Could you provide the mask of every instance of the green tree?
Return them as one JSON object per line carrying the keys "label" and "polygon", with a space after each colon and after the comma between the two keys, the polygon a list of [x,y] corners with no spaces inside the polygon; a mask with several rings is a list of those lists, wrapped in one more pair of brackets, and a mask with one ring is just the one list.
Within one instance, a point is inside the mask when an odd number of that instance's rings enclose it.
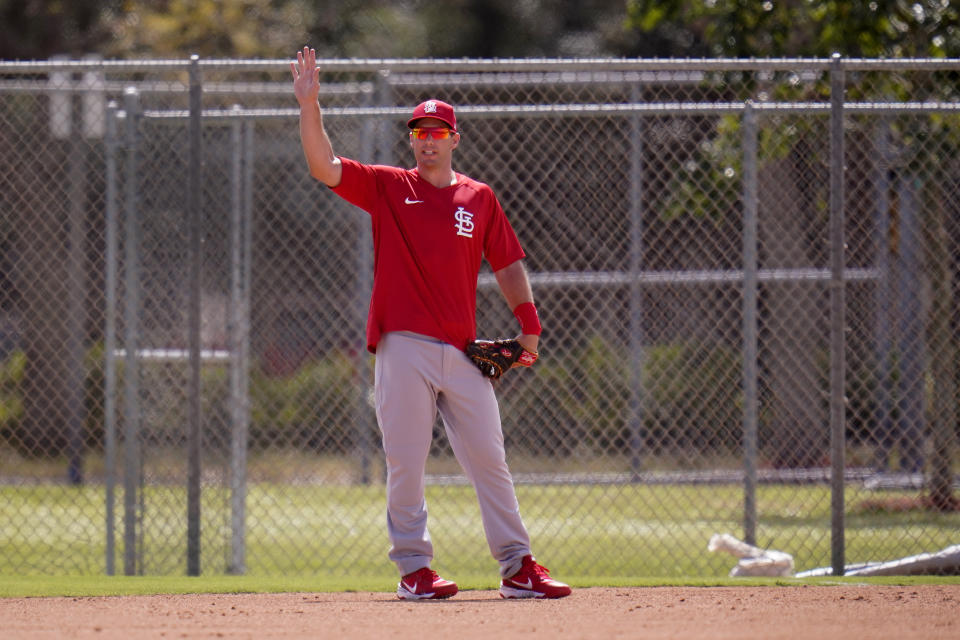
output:
{"label": "green tree", "polygon": [[752,0],[627,0],[627,29],[634,37],[636,52],[644,48],[639,43],[648,38],[664,49],[658,55],[705,55],[728,57],[826,57],[836,52],[847,57],[956,57],[960,52],[960,8],[945,0],[774,0],[757,1]]}
{"label": "green tree", "polygon": [[624,34],[625,9],[622,0],[536,0],[525,2],[506,0],[449,0],[442,2],[419,0],[333,0],[315,3],[318,18],[310,30],[310,43],[326,56],[375,57],[435,57],[448,58],[471,57],[572,57],[617,55],[618,42]]}
{"label": "green tree", "polygon": [[57,54],[76,56],[97,51],[109,31],[102,20],[103,12],[118,8],[121,4],[120,0],[98,0],[44,1],[0,0],[0,59],[44,59]]}
{"label": "green tree", "polygon": [[196,53],[203,57],[262,57],[267,58],[288,57],[306,40],[309,26],[316,20],[316,11],[308,0],[128,0],[120,7],[104,12],[103,19],[109,26],[111,37],[100,50],[105,56],[120,58],[151,57],[183,57]]}
{"label": "green tree", "polygon": [[[768,0],[761,2],[746,0],[628,0],[625,45],[627,52],[643,55],[745,57],[826,57],[836,52],[846,57],[960,57],[960,8],[946,0]],[[954,296],[943,203],[944,159],[955,157],[960,144],[954,121],[935,115],[929,123],[917,124],[917,120],[893,123],[892,132],[904,159],[900,170],[911,176],[918,166],[933,170],[925,189],[924,219],[921,226],[926,235],[925,258],[937,296],[928,318],[925,337],[929,352],[944,355],[934,359],[930,374],[934,391],[931,421],[934,445],[929,492],[932,504],[946,510],[954,504],[950,480],[951,430],[956,428],[957,369],[954,354],[958,353],[957,338],[950,328]],[[803,255],[800,230],[788,225],[798,217],[793,207],[800,197],[784,197],[783,193],[770,193],[770,188],[798,189],[790,175],[789,158],[794,149],[788,145],[761,169],[761,210],[778,211],[792,232],[780,234],[779,255],[770,256],[772,266],[792,264]],[[795,380],[813,380],[815,366],[811,358],[802,364],[788,358],[773,345],[770,353],[772,386],[784,411],[809,422],[809,402],[795,393]],[[864,83],[873,98],[956,100],[955,75],[912,77],[907,81],[886,75],[873,86]],[[791,466],[813,464],[821,451],[809,430],[790,425],[780,427],[781,463]],[[788,294],[770,299],[769,313],[783,317],[782,335],[810,335]],[[676,200],[672,209],[684,209],[684,201]],[[728,121],[719,133],[735,130]],[[727,148],[721,139],[710,148]],[[934,131],[939,145],[929,144]],[[823,93],[822,86],[811,89]]]}

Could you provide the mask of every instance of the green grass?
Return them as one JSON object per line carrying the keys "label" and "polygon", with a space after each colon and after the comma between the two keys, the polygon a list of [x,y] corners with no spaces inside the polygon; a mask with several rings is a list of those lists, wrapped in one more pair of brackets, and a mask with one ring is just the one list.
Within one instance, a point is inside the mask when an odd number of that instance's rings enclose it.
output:
{"label": "green grass", "polygon": [[[368,591],[391,593],[396,589],[396,578],[367,579],[291,578],[240,576],[219,576],[190,578],[181,576],[136,577],[120,576],[5,576],[0,582],[0,598],[33,597],[73,597],[208,593],[320,593]],[[804,579],[782,578],[651,578],[645,577],[567,580],[576,588],[601,587],[636,587],[685,586],[690,588],[713,586],[794,586],[815,585],[824,586],[860,584],[893,585],[960,584],[960,577],[924,577],[847,578],[816,578]],[[461,590],[490,589],[490,585],[475,585],[457,578]]]}
{"label": "green grass", "polygon": [[[250,486],[247,502],[247,574],[227,577],[230,540],[228,492],[218,486],[203,489],[202,578],[185,578],[186,496],[182,486],[150,486],[143,491],[142,574],[171,577],[105,577],[105,493],[102,486],[24,485],[0,487],[0,585],[22,595],[50,595],[43,585],[56,585],[62,595],[74,583],[80,589],[132,589],[240,591],[288,591],[391,590],[395,585],[395,569],[388,559],[383,486],[341,486],[256,483]],[[706,543],[715,532],[742,535],[742,488],[735,486],[564,485],[560,486],[520,485],[517,490],[523,517],[531,534],[535,555],[560,578],[580,586],[646,584],[650,581],[724,580],[736,561],[731,555],[707,552]],[[792,553],[798,571],[830,565],[830,493],[825,486],[763,485],[758,492],[758,545]],[[436,556],[434,567],[466,588],[493,588],[497,582],[497,568],[486,545],[473,490],[463,486],[432,486],[428,488],[431,530]],[[959,542],[960,514],[858,512],[861,490],[848,491],[846,525],[847,563],[889,559],[938,550]],[[116,573],[123,573],[122,491],[116,497]]]}

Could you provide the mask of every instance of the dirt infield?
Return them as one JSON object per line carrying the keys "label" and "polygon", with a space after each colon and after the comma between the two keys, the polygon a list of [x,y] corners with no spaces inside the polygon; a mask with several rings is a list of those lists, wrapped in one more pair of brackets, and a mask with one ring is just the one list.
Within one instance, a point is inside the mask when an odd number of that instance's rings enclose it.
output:
{"label": "dirt infield", "polygon": [[960,584],[899,587],[868,585],[765,587],[675,587],[578,589],[567,599],[552,601],[503,601],[495,591],[466,591],[447,601],[404,602],[387,593],[241,594],[68,598],[33,598],[0,600],[0,637],[7,639],[87,638],[110,639],[151,638],[320,638],[379,639],[409,633],[417,637],[471,639],[537,635],[544,637],[606,639],[626,638],[663,639],[816,638],[820,640],[865,638],[894,640],[960,638]]}

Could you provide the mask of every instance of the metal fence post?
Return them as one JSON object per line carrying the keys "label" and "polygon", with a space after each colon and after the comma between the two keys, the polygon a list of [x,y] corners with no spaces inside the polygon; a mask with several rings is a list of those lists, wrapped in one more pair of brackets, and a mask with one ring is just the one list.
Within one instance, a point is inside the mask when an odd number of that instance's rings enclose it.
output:
{"label": "metal fence post", "polygon": [[[252,129],[252,124],[238,117],[231,122],[231,221],[229,233],[230,259],[230,285],[229,308],[227,323],[230,354],[229,376],[230,384],[230,465],[229,470],[231,517],[231,550],[227,572],[242,575],[246,570],[246,531],[245,526],[247,445],[248,427],[248,388],[246,384],[246,344],[248,337],[247,308],[244,302],[248,286],[245,276],[249,255],[246,250],[249,205],[247,197],[248,182],[247,173],[250,164],[248,132]],[[240,105],[234,105],[233,111],[241,111]]]}
{"label": "metal fence post", "polygon": [[916,175],[908,170],[896,179],[895,186],[898,202],[898,254],[896,260],[895,306],[897,310],[896,347],[898,362],[897,369],[896,398],[897,418],[893,426],[892,441],[898,445],[900,472],[920,474],[923,470],[923,449],[922,442],[926,412],[925,399],[924,329],[926,324],[925,312],[921,297],[924,250],[923,246],[921,212]]}
{"label": "metal fence post", "polygon": [[[86,143],[81,136],[73,135],[68,139],[68,187],[69,209],[68,218],[67,277],[69,281],[66,301],[68,312],[67,327],[68,343],[65,350],[66,365],[66,420],[67,434],[68,482],[73,485],[84,484],[83,459],[85,405],[84,399],[85,301],[86,282],[85,273],[85,232],[87,172],[87,154]],[[77,118],[72,95],[69,100],[68,118]]]}
{"label": "metal fence post", "polygon": [[[644,169],[643,122],[640,116],[633,116],[630,120],[630,185],[629,189],[630,225],[630,252],[629,343],[630,352],[629,359],[630,382],[629,391],[629,423],[630,470],[633,481],[638,481],[642,466],[644,403],[643,376],[644,362],[643,293],[639,277],[643,267],[643,183]],[[631,89],[631,102],[635,104],[641,100],[640,88],[635,84]]]}
{"label": "metal fence post", "polygon": [[829,196],[830,272],[830,424],[831,475],[832,567],[834,575],[843,575],[845,571],[845,502],[844,498],[845,440],[845,310],[844,269],[845,261],[844,238],[844,161],[844,104],[845,72],[840,54],[836,53],[832,56],[830,71],[831,95],[830,137],[830,192]]}
{"label": "metal fence post", "polygon": [[199,66],[199,56],[195,54],[191,56],[189,96],[189,158],[187,200],[187,222],[189,250],[188,343],[189,351],[188,435],[187,526],[187,574],[191,576],[200,575],[201,511],[201,364],[201,287],[202,247],[201,175],[202,169],[202,90]]}
{"label": "metal fence post", "polygon": [[131,87],[125,90],[126,143],[127,147],[124,186],[124,228],[125,232],[124,249],[124,415],[124,575],[135,575],[137,571],[137,525],[138,521],[137,490],[140,473],[139,439],[140,423],[138,343],[139,339],[140,278],[139,269],[139,228],[137,208],[139,97],[136,89]]}
{"label": "metal fence post", "polygon": [[[244,154],[242,204],[241,214],[242,232],[240,237],[241,247],[241,268],[240,275],[242,284],[239,301],[241,306],[240,321],[239,359],[240,367],[240,389],[242,401],[242,439],[244,455],[244,483],[243,492],[244,506],[246,499],[246,456],[248,444],[250,417],[250,372],[251,304],[254,212],[253,197],[255,145],[255,121],[245,119],[243,134],[243,148]],[[245,527],[245,518],[240,522]]]}
{"label": "metal fence post", "polygon": [[[367,484],[372,483],[374,454],[376,447],[373,436],[371,423],[375,420],[370,402],[373,394],[372,375],[366,343],[366,313],[373,280],[373,255],[370,237],[370,217],[364,213],[358,212],[356,227],[356,275],[354,300],[358,337],[355,360],[358,395],[356,410],[360,457],[360,483]],[[368,118],[364,122],[361,140],[362,157],[371,162],[389,163],[389,143],[384,141],[384,127],[380,119]],[[375,89],[369,97],[376,106],[388,106],[390,99],[389,72],[377,74]]]}
{"label": "metal fence post", "polygon": [[116,441],[116,331],[118,224],[117,199],[117,130],[118,108],[116,102],[110,101],[106,114],[105,151],[105,323],[104,350],[104,379],[105,515],[105,571],[107,575],[115,575],[115,491]]}
{"label": "metal fence post", "polygon": [[743,117],[743,314],[742,322],[743,339],[743,394],[744,518],[744,539],[749,544],[756,545],[757,508],[758,398],[758,224],[758,139],[757,115],[752,101],[747,101]]}
{"label": "metal fence post", "polygon": [[893,358],[891,286],[890,231],[890,160],[891,156],[890,141],[890,123],[888,117],[881,117],[876,125],[875,184],[874,190],[876,202],[874,217],[875,251],[874,260],[879,277],[874,294],[875,317],[874,344],[878,381],[876,395],[877,400],[875,466],[878,471],[886,471],[888,463],[888,441],[892,436]]}

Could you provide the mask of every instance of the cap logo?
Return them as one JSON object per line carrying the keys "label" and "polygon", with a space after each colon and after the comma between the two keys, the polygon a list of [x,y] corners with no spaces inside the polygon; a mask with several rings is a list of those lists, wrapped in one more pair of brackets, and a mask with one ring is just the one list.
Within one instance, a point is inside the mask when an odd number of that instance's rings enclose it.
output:
{"label": "cap logo", "polygon": [[432,101],[427,101],[424,105],[424,113],[437,113],[437,106],[436,102],[431,100]]}

